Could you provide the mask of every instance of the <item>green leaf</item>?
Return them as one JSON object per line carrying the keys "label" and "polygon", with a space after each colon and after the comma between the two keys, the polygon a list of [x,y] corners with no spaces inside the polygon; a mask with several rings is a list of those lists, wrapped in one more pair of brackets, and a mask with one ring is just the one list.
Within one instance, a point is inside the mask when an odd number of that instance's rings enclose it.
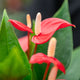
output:
{"label": "green leaf", "polygon": [[[69,66],[71,59],[71,54],[73,49],[72,40],[72,31],[71,27],[69,27],[56,31],[56,33],[52,36],[55,37],[57,40],[57,44],[56,53],[55,57],[61,61],[65,66],[67,68]],[[68,7],[68,0],[64,0],[64,2],[61,7],[53,17],[56,17],[61,18],[70,22],[70,17]],[[34,67],[34,72],[36,72],[36,77],[37,75],[38,80],[42,80],[45,70],[46,66],[45,64],[39,65],[41,64],[35,64]],[[37,52],[42,52],[46,54],[47,54],[48,45],[48,41],[47,43],[39,45],[38,44]],[[58,77],[61,73],[62,72],[58,72]],[[51,67],[53,66],[52,64]]]}
{"label": "green leaf", "polygon": [[[26,17],[25,16],[27,12],[27,11],[24,12],[20,11],[12,12],[11,14],[10,10],[7,10],[9,18],[12,19],[17,20],[25,24],[26,24],[26,20],[25,19]],[[24,32],[20,31],[13,27],[15,32],[18,37],[21,37],[25,35],[26,34],[28,33],[26,32]],[[0,16],[2,16],[2,10],[0,8]],[[3,17],[0,17],[0,24],[1,22],[1,18]]]}
{"label": "green leaf", "polygon": [[8,21],[9,19],[7,15],[6,10],[4,10],[3,17],[0,29],[0,80],[22,80],[26,75],[27,77],[28,78],[26,79],[31,80],[31,70],[30,65],[27,58],[25,54],[21,48],[19,44],[16,36],[12,28],[12,26]]}
{"label": "green leaf", "polygon": [[71,62],[69,68],[67,70],[65,75],[62,74],[62,75],[57,78],[59,79],[72,80],[80,80],[80,47],[79,47],[73,51]]}

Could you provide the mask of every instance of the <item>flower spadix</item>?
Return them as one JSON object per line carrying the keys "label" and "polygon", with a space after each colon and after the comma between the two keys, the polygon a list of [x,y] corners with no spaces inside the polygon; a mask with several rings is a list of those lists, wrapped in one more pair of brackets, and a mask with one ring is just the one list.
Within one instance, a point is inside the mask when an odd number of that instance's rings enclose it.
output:
{"label": "flower spadix", "polygon": [[35,33],[36,35],[40,34],[41,30],[41,13],[39,11],[36,16],[35,27]]}
{"label": "flower spadix", "polygon": [[32,41],[33,42],[37,44],[42,44],[48,41],[56,31],[62,28],[67,28],[65,27],[71,26],[75,27],[76,26],[62,19],[56,18],[48,18],[44,20],[41,22],[41,30],[40,34],[33,36]]}
{"label": "flower spadix", "polygon": [[21,31],[29,31],[27,32],[33,33],[33,32],[29,27],[22,23],[16,20],[11,19],[7,20],[17,29]]}
{"label": "flower spadix", "polygon": [[48,79],[49,80],[66,80],[64,79],[56,79],[58,70],[58,67],[57,66],[53,66],[49,74]]}
{"label": "flower spadix", "polygon": [[27,25],[30,29],[31,27],[31,19],[30,14],[28,14],[26,15]]}
{"label": "flower spadix", "polygon": [[56,78],[58,70],[57,66],[56,66],[52,67],[52,68],[49,74],[48,79],[49,80],[56,80]]}
{"label": "flower spadix", "polygon": [[50,57],[54,57],[55,53],[56,45],[57,41],[56,38],[52,37],[54,38],[51,38],[49,43],[47,55]]}
{"label": "flower spadix", "polygon": [[[53,63],[56,67],[57,65],[58,69],[60,69],[65,75],[65,68],[63,64],[57,59],[51,56],[54,56],[55,52],[54,50],[55,50],[56,43],[52,44],[50,43],[55,42],[56,42],[56,39],[54,38],[53,37],[50,41],[48,49],[48,56],[42,53],[38,53],[33,55],[30,60],[30,63],[35,64],[36,63],[40,64],[45,63],[47,63],[47,65],[51,63]],[[50,48],[51,48],[51,49],[50,50]],[[53,50],[53,51],[52,52],[52,50]]]}

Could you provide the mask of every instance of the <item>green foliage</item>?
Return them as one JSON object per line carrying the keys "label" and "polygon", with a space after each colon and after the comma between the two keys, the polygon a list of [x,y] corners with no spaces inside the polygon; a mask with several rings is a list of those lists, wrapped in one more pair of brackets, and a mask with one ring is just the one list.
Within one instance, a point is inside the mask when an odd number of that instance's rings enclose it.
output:
{"label": "green foliage", "polygon": [[9,19],[7,15],[6,10],[4,10],[3,17],[0,29],[0,80],[22,80],[24,76],[25,77],[26,76],[28,80],[31,80],[31,70],[30,65],[27,58],[25,54],[21,48],[19,44],[15,34],[10,23],[8,22],[8,18]]}
{"label": "green foliage", "polygon": [[71,62],[69,68],[67,70],[65,75],[63,75],[63,74],[58,77],[58,79],[72,80],[80,80],[80,47],[79,47],[73,51]]}
{"label": "green foliage", "polygon": [[[34,64],[32,73],[31,71],[31,67],[25,54],[21,48],[19,44],[15,34],[10,23],[8,22],[8,18],[9,19],[5,10],[4,9],[3,18],[1,23],[0,32],[0,80],[31,80],[32,77],[32,80],[42,80],[46,67],[46,64]],[[79,67],[80,67],[79,62],[80,58],[78,57],[80,57],[78,52],[80,51],[80,47],[73,52],[73,56],[72,54],[73,49],[72,41],[73,43],[72,38],[72,31],[71,27],[66,27],[68,28],[61,29],[57,31],[56,32],[53,36],[54,37],[57,39],[57,45],[55,57],[61,61],[64,65],[66,67],[67,71],[66,75],[62,74],[61,73],[59,70],[58,74],[58,78],[60,78],[68,80],[79,80],[80,78],[80,74],[79,74],[80,72]],[[70,17],[68,7],[68,0],[64,0],[63,4],[59,10],[57,11],[53,17],[61,18],[70,22]],[[48,44],[50,42],[47,42],[47,43],[39,45],[38,44],[37,52],[41,52],[47,54]],[[30,45],[30,56],[32,56],[34,49],[35,45],[34,43],[30,41],[31,42]],[[34,28],[35,24],[33,21],[33,32],[34,32]],[[31,33],[31,38],[36,34],[34,33],[32,35]],[[51,63],[50,70],[53,65]],[[71,60],[71,55],[72,55],[72,59]],[[32,75],[33,77],[30,76]],[[70,62],[71,61],[71,65]],[[77,64],[78,66],[76,66]],[[75,73],[76,71],[76,75]],[[70,64],[70,67],[69,65]]]}
{"label": "green foliage", "polygon": [[[67,28],[56,31],[56,33],[52,36],[55,37],[57,40],[57,44],[56,53],[55,57],[61,61],[67,69],[68,65],[69,66],[71,60],[71,56],[73,48],[72,41],[72,32],[71,27],[67,27]],[[61,18],[70,22],[70,17],[68,7],[68,0],[64,0],[64,2],[62,6],[61,7],[53,17],[56,17]],[[36,75],[34,78],[33,76],[34,80],[42,80],[45,70],[46,66],[46,64],[40,64],[42,65],[36,64],[35,63],[33,72],[37,74]],[[47,54],[48,45],[48,41],[47,43],[39,45],[38,44],[37,52],[43,52],[43,53]],[[61,73],[62,72],[58,72],[58,77]],[[51,67],[53,66],[52,64]]]}

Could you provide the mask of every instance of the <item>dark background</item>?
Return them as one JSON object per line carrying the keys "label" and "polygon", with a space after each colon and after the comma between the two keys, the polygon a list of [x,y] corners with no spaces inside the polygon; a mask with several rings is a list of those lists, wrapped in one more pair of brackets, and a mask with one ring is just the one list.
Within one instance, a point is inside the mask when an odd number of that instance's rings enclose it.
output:
{"label": "dark background", "polygon": [[[42,14],[43,19],[53,16],[53,15],[60,7],[64,0],[0,0],[0,13],[2,13],[3,9],[6,8],[8,13],[10,14],[8,15],[12,18],[19,20],[19,19],[23,21],[25,24],[26,22],[27,21],[22,19],[24,19],[26,14],[28,13],[30,14],[32,19],[35,19],[35,17],[37,13],[37,12],[41,12]],[[73,38],[74,48],[78,47],[80,44],[80,35],[79,37],[80,33],[80,0],[69,0],[69,7],[71,18],[72,23],[76,25],[77,28],[73,28]],[[25,35],[25,34],[26,33],[22,34]],[[18,37],[20,37],[19,35]]]}

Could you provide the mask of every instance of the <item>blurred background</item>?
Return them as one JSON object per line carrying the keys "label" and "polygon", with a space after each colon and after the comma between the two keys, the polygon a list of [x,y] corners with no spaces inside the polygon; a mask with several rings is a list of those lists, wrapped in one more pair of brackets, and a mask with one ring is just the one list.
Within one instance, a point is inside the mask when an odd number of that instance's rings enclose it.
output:
{"label": "blurred background", "polygon": [[[42,20],[43,19],[53,16],[54,13],[59,9],[61,5],[64,0],[0,0],[0,23],[2,18],[3,9],[6,8],[8,13],[9,18],[10,18],[23,22],[25,25],[26,23],[26,14],[30,13],[28,14],[30,14],[32,19],[35,19],[37,12],[41,12],[42,16]],[[80,0],[69,0],[69,7],[71,18],[72,23],[76,25],[77,28],[73,29],[75,28],[72,29],[73,33],[73,38],[74,48],[78,47],[80,44],[80,21],[79,23],[80,19]],[[27,33],[19,31],[15,29],[16,33],[18,37],[18,38],[27,34]]]}

